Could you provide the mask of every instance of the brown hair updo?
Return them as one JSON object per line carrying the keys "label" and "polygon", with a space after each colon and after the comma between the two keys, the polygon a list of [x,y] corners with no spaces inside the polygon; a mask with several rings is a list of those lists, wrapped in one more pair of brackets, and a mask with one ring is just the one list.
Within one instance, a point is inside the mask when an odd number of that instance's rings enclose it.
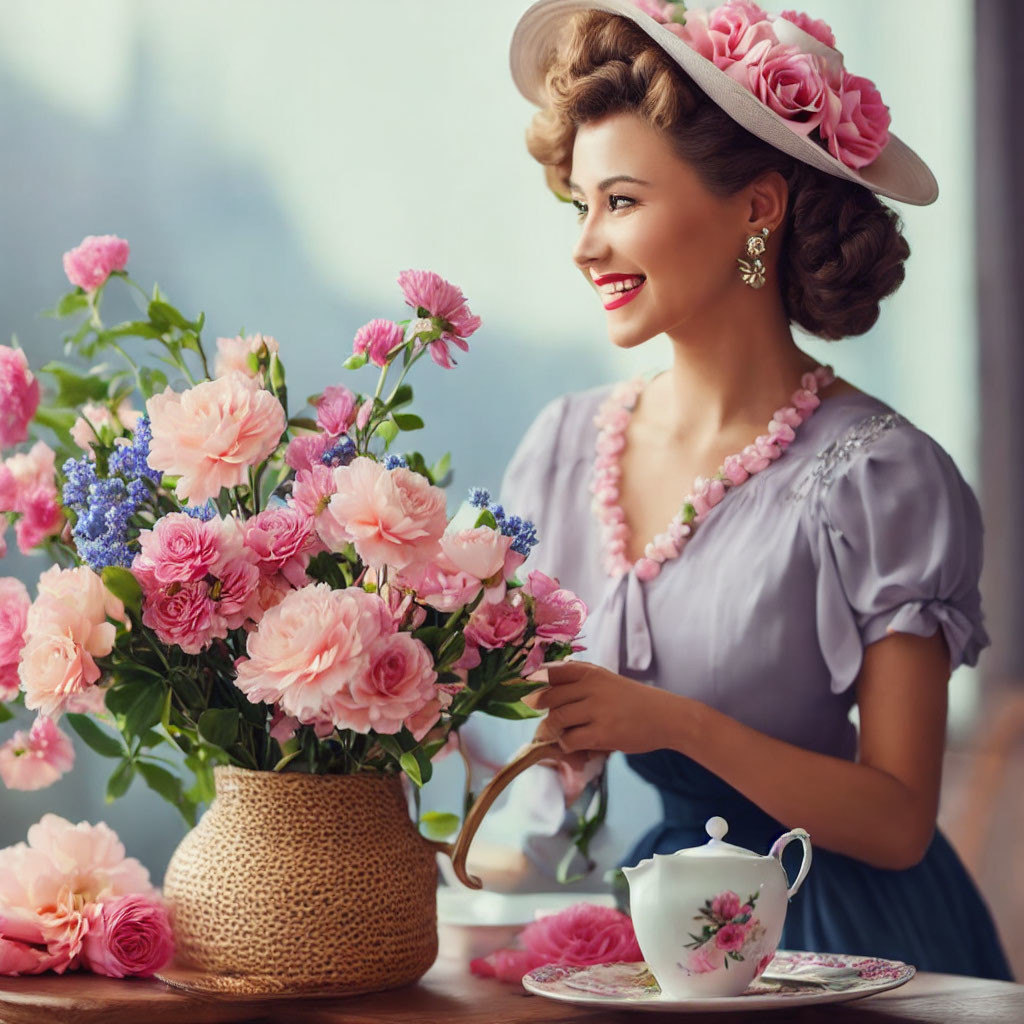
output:
{"label": "brown hair updo", "polygon": [[603,11],[583,11],[574,16],[546,80],[550,106],[536,113],[527,131],[527,150],[544,166],[549,188],[566,196],[576,127],[614,113],[633,112],[664,133],[679,156],[691,164],[707,188],[718,196],[730,196],[767,171],[778,171],[788,183],[789,197],[778,262],[779,287],[787,316],[809,333],[830,340],[864,333],[878,320],[880,300],[895,291],[905,277],[903,264],[910,252],[898,215],[867,188],[819,170],[767,144],[736,123],[698,88],[677,63],[631,21]]}

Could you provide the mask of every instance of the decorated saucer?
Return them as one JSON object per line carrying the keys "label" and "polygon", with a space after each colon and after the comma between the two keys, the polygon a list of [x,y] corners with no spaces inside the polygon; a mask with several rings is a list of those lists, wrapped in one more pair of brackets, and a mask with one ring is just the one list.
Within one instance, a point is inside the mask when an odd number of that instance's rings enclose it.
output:
{"label": "decorated saucer", "polygon": [[663,994],[645,962],[605,964],[585,967],[549,965],[535,969],[524,976],[522,985],[532,993],[556,1000],[589,1006],[657,1012],[704,1012],[766,1009],[848,1001],[902,986],[914,976],[917,968],[898,961],[842,954],[827,954],[779,950],[764,972],[739,996],[675,1000]]}

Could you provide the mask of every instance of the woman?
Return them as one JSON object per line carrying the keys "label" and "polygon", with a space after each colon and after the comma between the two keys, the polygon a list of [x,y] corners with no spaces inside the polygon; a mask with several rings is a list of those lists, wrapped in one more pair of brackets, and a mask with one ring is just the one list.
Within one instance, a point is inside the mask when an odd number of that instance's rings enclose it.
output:
{"label": "woman", "polygon": [[[572,258],[605,307],[612,343],[630,349],[663,332],[673,341],[673,366],[653,379],[564,395],[541,411],[508,467],[501,499],[536,522],[541,540],[536,559],[591,605],[583,654],[538,676],[552,684],[533,699],[548,714],[537,732],[577,758],[619,750],[662,797],[664,820],[638,841],[625,863],[705,842],[704,823],[713,814],[728,819],[730,842],[763,852],[788,827],[805,827],[815,843],[814,867],[789,909],[782,947],[895,957],[927,970],[1011,978],[988,911],[936,822],[950,672],[987,646],[979,595],[982,527],[977,499],[944,449],[890,407],[819,366],[793,342],[791,323],[828,340],[864,333],[877,320],[880,300],[898,287],[909,250],[896,215],[875,193],[921,205],[935,200],[935,180],[917,156],[888,132],[888,114],[872,84],[846,72],[828,26],[792,12],[773,20],[754,4],[734,0],[707,14],[684,13],[681,4],[542,0],[523,15],[512,43],[512,69],[519,89],[539,106],[526,140],[556,193],[573,200],[581,226]],[[859,734],[847,716],[858,705]]]}

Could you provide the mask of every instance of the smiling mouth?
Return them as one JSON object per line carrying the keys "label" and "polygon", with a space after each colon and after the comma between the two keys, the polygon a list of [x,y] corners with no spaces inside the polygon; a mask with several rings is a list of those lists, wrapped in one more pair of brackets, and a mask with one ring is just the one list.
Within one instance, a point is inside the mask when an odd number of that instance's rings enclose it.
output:
{"label": "smiling mouth", "polygon": [[618,308],[633,300],[643,287],[646,282],[646,278],[637,278],[624,283],[624,286],[620,286],[613,292],[601,290],[604,301],[604,309],[611,310]]}

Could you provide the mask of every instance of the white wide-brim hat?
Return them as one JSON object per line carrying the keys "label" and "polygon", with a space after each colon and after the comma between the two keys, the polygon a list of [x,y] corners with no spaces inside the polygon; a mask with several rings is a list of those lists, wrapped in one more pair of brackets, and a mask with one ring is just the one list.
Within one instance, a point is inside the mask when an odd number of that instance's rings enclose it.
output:
{"label": "white wide-brim hat", "polygon": [[[512,77],[519,91],[536,106],[547,106],[545,75],[554,57],[567,21],[579,10],[605,11],[629,19],[642,29],[688,73],[698,87],[737,123],[768,144],[827,173],[859,184],[878,194],[909,204],[928,205],[938,197],[938,187],[934,176],[921,157],[890,132],[887,144],[872,162],[858,169],[845,165],[815,141],[790,129],[786,121],[740,84],[629,0],[538,0],[520,17],[511,41],[510,58]],[[829,61],[842,61],[842,54],[784,19],[776,19],[771,24],[781,42],[796,42],[802,50],[816,52]]]}

